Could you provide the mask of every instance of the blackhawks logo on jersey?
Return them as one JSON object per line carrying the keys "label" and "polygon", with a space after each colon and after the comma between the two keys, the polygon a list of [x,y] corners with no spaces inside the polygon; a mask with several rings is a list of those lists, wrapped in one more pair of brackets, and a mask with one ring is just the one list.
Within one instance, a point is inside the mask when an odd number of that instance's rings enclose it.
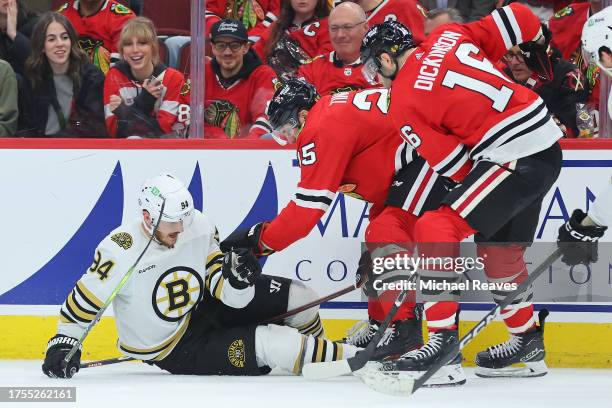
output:
{"label": "blackhawks logo on jersey", "polygon": [[238,368],[244,368],[245,362],[245,355],[244,342],[241,338],[233,341],[230,345],[228,349],[228,358],[231,364]]}
{"label": "blackhawks logo on jersey", "polygon": [[79,37],[79,44],[81,48],[88,56],[90,61],[101,70],[105,75],[110,68],[110,51],[104,47],[104,44],[102,40],[99,40],[88,37]]}
{"label": "blackhawks logo on jersey", "polygon": [[254,27],[260,21],[264,19],[265,13],[260,4],[255,0],[228,0],[226,4],[225,17],[241,21],[247,30]]}
{"label": "blackhawks logo on jersey", "polygon": [[342,185],[338,187],[337,191],[344,194],[357,199],[361,200],[365,199],[361,195],[355,192],[357,185],[353,183],[348,183]]}
{"label": "blackhawks logo on jersey", "polygon": [[118,3],[116,3],[111,6],[110,10],[114,13],[120,15],[126,15],[132,13],[130,9],[123,5]]}
{"label": "blackhawks logo on jersey", "polygon": [[559,19],[573,14],[574,12],[573,8],[571,6],[567,6],[562,9],[555,13],[554,12],[554,17],[555,19]]}
{"label": "blackhawks logo on jersey", "polygon": [[215,100],[208,105],[205,110],[205,123],[218,127],[223,128],[224,132],[229,138],[233,138],[240,133],[240,121],[238,113],[239,111],[237,107],[227,100]]}
{"label": "blackhawks logo on jersey", "polygon": [[181,89],[180,94],[181,96],[185,96],[189,94],[190,92],[191,86],[190,79],[186,79]]}
{"label": "blackhawks logo on jersey", "polygon": [[131,235],[128,233],[123,232],[119,232],[111,236],[111,240],[124,249],[127,250],[131,247],[133,243],[133,239]]}

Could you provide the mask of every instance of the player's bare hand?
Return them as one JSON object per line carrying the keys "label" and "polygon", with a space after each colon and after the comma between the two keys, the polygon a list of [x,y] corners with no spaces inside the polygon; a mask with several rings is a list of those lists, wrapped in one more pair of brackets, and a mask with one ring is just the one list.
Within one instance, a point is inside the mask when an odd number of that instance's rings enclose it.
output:
{"label": "player's bare hand", "polygon": [[18,12],[16,2],[16,0],[9,0],[7,5],[6,28],[6,34],[13,42],[17,34],[17,16]]}
{"label": "player's bare hand", "polygon": [[122,101],[121,97],[117,95],[111,95],[109,101],[109,108],[111,112],[113,112],[121,105]]}
{"label": "player's bare hand", "polygon": [[149,79],[146,79],[143,83],[143,88],[158,100],[161,97],[163,86],[160,80],[153,78]]}

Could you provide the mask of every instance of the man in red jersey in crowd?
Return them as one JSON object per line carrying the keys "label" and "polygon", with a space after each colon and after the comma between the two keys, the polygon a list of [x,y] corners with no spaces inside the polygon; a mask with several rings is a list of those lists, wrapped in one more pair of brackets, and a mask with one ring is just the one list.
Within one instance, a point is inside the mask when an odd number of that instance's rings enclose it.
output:
{"label": "man in red jersey in crowd", "polygon": [[[433,31],[418,47],[407,28],[393,21],[375,26],[366,34],[362,48],[365,75],[376,75],[387,85],[393,84],[390,101],[389,116],[400,133],[434,169],[460,183],[444,198],[442,208],[424,214],[415,225],[415,236],[420,252],[428,258],[449,257],[457,259],[459,242],[473,235],[478,245],[478,256],[483,259],[487,278],[493,282],[521,283],[528,275],[523,256],[525,248],[533,239],[543,198],[557,178],[561,168],[562,154],[557,141],[562,135],[541,98],[532,91],[513,82],[492,65],[516,45],[520,45],[525,59],[534,70],[545,70],[547,40],[542,32],[538,18],[525,5],[513,3],[474,23],[444,25]],[[540,312],[540,326],[536,325],[531,299],[533,294],[528,289],[500,314],[510,333],[510,340],[478,354],[476,374],[483,376],[537,376],[547,374],[544,361],[543,324],[546,313]],[[428,343],[418,350],[407,353],[392,364],[382,365],[375,374],[395,382],[398,372],[417,374],[445,361],[444,352],[458,345],[458,292],[452,290],[438,291],[422,289],[429,334]],[[457,283],[462,276],[435,263],[419,270],[422,279],[444,284]],[[511,290],[502,290],[492,293],[495,300],[504,299]],[[511,367],[519,362],[526,363],[522,370]],[[474,162],[473,167],[461,166],[469,160]],[[462,384],[464,380],[448,383]]]}
{"label": "man in red jersey in crowd", "polygon": [[115,0],[74,0],[63,4],[58,11],[66,16],[71,22],[79,36],[79,42],[81,47],[87,54],[93,64],[97,66],[106,74],[110,68],[110,66],[119,60],[118,46],[120,34],[124,24],[135,16],[134,12]]}
{"label": "man in red jersey in crowd", "polygon": [[213,25],[210,36],[214,58],[206,63],[205,72],[205,138],[258,138],[271,131],[265,111],[266,106],[273,94],[276,77],[272,69],[262,63],[254,52],[250,48],[246,30],[239,20],[224,19]]}

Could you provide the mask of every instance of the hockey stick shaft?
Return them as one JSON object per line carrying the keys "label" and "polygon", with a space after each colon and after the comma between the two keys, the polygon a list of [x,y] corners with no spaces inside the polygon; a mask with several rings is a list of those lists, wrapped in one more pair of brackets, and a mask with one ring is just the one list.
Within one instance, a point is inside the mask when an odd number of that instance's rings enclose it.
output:
{"label": "hockey stick shaft", "polygon": [[162,197],[162,202],[158,219],[151,233],[151,235],[145,247],[134,263],[125,274],[117,286],[109,296],[103,305],[98,311],[93,319],[87,326],[85,330],[77,342],[71,349],[65,357],[62,362],[63,369],[65,370],[68,364],[74,355],[81,346],[86,337],[102,316],[105,311],[120,291],[131,277],[135,268],[146,252],[154,238],[163,215],[163,213],[165,206],[165,197]]}
{"label": "hockey stick shaft", "polygon": [[[340,290],[318,299],[266,320],[260,324],[267,324],[282,320],[328,301],[336,298],[359,288],[364,284],[363,279],[354,284],[346,287]],[[93,361],[81,364],[79,368],[89,368],[136,360],[131,357],[124,356],[122,357]]]}
{"label": "hockey stick shaft", "polygon": [[474,327],[464,336],[460,340],[459,344],[446,351],[438,363],[429,368],[422,376],[415,380],[411,392],[413,393],[424,385],[439,369],[450,361],[490,323],[499,315],[501,311],[514,301],[517,297],[527,290],[531,284],[562,255],[561,251],[558,247],[554,252],[545,259],[515,290],[510,293],[503,299]]}

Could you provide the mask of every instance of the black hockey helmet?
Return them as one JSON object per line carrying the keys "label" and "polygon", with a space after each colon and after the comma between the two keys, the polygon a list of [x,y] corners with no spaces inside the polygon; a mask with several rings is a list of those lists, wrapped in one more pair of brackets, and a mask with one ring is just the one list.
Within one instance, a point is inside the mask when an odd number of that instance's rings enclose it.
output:
{"label": "black hockey helmet", "polygon": [[295,142],[295,130],[299,129],[300,124],[298,115],[301,110],[310,110],[320,96],[313,85],[303,80],[291,78],[284,81],[274,94],[267,107],[267,114],[273,130],[272,134],[279,143],[284,144]]}
{"label": "black hockey helmet", "polygon": [[380,71],[381,65],[379,57],[383,52],[388,54],[394,59],[408,49],[416,47],[411,31],[401,23],[396,21],[386,21],[386,22],[375,25],[369,29],[364,38],[360,50],[361,61],[364,65],[364,75],[368,81],[372,82],[376,80],[376,73]]}
{"label": "black hockey helmet", "polygon": [[309,58],[301,48],[298,42],[287,36],[282,36],[276,43],[268,55],[267,62],[273,69],[279,78],[285,79],[295,77],[300,66],[308,62]]}

